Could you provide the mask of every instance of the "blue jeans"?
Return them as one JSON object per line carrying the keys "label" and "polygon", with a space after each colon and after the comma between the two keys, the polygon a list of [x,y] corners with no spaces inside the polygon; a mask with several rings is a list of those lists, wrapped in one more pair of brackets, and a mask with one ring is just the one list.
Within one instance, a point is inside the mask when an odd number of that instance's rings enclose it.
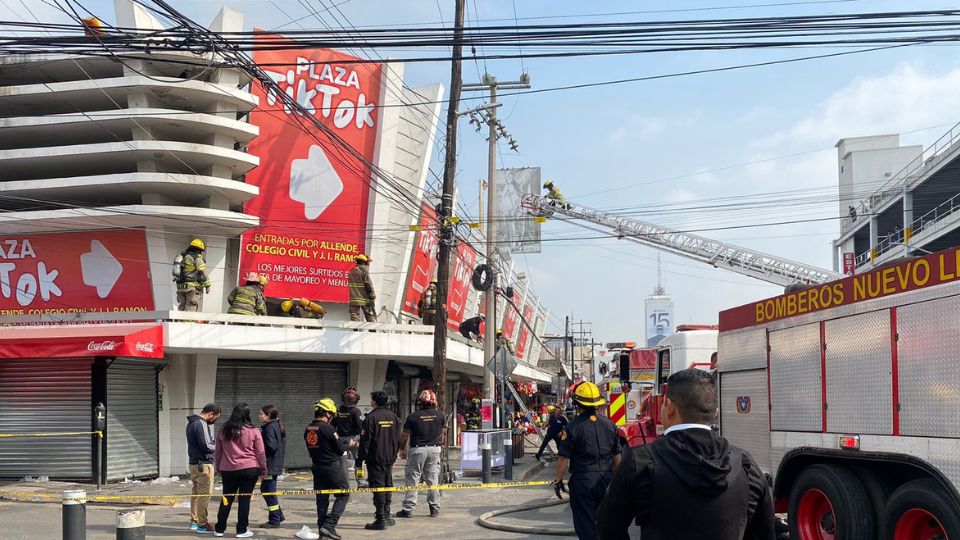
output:
{"label": "blue jeans", "polygon": [[[285,520],[279,501],[278,496],[274,495],[262,495],[269,513],[268,518],[268,522],[278,524]],[[277,491],[277,476],[273,475],[262,478],[261,485],[261,492],[265,493]]]}

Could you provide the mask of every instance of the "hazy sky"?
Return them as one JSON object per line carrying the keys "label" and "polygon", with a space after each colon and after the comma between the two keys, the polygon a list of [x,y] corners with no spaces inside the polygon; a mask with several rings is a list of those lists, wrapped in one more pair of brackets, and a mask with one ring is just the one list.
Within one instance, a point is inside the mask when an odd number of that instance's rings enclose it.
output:
{"label": "hazy sky", "polygon": [[[635,210],[637,217],[827,268],[832,265],[830,242],[838,234],[835,143],[842,137],[904,132],[903,142],[929,144],[960,119],[960,63],[952,46],[917,46],[788,64],[619,85],[506,97],[500,114],[520,145],[519,155],[503,147],[500,163],[507,167],[539,166],[572,200],[598,208]],[[615,239],[570,239],[597,234],[575,226],[551,221],[544,225],[542,254],[518,257],[516,268],[529,274],[551,316],[547,332],[561,332],[564,314],[592,322],[595,336],[607,342],[643,338],[643,300],[656,283],[656,251]],[[740,17],[950,8],[949,2],[869,0],[683,12],[662,12],[666,10],[785,3],[781,0],[566,2],[534,0],[468,0],[468,24],[511,24],[515,13],[526,23]],[[581,59],[538,59],[464,63],[464,81],[473,83],[486,69],[502,80],[514,80],[526,69],[535,89],[703,69],[835,52],[833,48],[665,54]],[[678,323],[716,323],[718,311],[779,293],[780,288],[667,254],[663,258],[664,285],[673,298]],[[171,0],[172,5],[206,25],[223,4],[245,11],[247,26],[297,28],[290,16],[309,28],[323,27],[303,6],[330,6],[330,0]],[[348,23],[358,26],[451,22],[452,0],[394,1],[339,0]],[[476,213],[478,180],[486,176],[486,142],[463,121],[460,127],[458,177],[462,205]],[[405,80],[410,87],[449,79],[449,63],[407,64]],[[83,0],[84,6],[112,22],[113,1]],[[1,18],[26,15],[19,0],[0,0]],[[64,18],[37,0],[23,0],[44,21]],[[442,175],[442,154],[435,154],[431,168]],[[594,14],[629,12],[637,13],[600,17]],[[522,19],[582,15],[576,18]]]}

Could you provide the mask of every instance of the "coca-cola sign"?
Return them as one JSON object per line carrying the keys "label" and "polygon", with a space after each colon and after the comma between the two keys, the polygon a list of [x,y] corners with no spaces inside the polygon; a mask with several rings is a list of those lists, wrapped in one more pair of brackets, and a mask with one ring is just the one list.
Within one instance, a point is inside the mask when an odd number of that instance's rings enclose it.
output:
{"label": "coca-cola sign", "polygon": [[135,350],[139,352],[154,353],[155,348],[154,343],[150,342],[141,342],[137,341],[135,345]]}
{"label": "coca-cola sign", "polygon": [[87,351],[114,351],[118,342],[106,340],[108,341],[90,341],[87,346]]}

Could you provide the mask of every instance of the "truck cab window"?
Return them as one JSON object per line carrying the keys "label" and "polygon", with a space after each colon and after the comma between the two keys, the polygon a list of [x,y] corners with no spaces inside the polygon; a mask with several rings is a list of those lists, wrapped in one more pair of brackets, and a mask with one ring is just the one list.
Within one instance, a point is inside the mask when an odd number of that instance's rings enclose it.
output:
{"label": "truck cab window", "polygon": [[658,351],[657,368],[658,375],[657,380],[657,394],[661,393],[662,386],[670,375],[671,374],[670,365],[670,348],[665,348]]}

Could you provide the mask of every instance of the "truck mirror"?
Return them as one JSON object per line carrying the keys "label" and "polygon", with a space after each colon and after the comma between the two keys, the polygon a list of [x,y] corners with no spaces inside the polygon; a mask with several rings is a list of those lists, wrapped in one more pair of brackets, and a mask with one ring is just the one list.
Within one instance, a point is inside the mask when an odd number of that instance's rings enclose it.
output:
{"label": "truck mirror", "polygon": [[619,380],[622,382],[630,382],[630,353],[620,353],[618,357],[619,365]]}

